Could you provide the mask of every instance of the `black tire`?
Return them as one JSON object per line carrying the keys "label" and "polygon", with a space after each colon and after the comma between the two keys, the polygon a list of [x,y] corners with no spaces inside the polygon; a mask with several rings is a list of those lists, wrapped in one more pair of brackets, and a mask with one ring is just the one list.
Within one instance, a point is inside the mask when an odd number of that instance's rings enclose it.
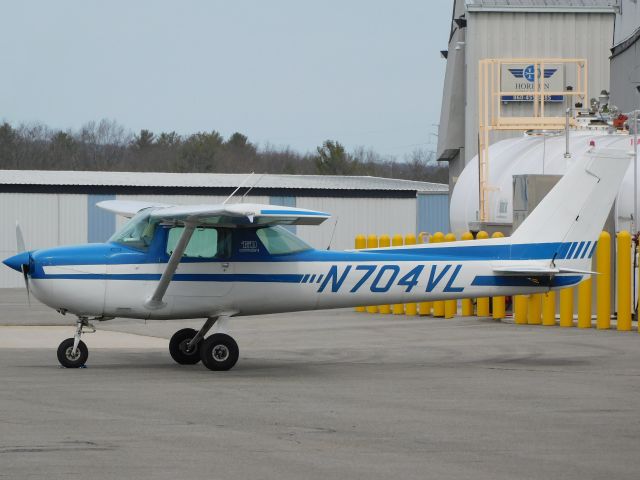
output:
{"label": "black tire", "polygon": [[228,335],[221,333],[216,333],[207,338],[200,346],[200,354],[203,364],[209,369],[215,371],[226,371],[231,369],[236,363],[239,357],[239,349],[237,344],[233,338]]}
{"label": "black tire", "polygon": [[200,348],[202,344],[201,340],[193,349],[188,351],[186,347],[190,340],[196,336],[197,332],[196,330],[189,328],[185,328],[176,332],[171,338],[169,344],[169,351],[171,356],[178,364],[187,365],[192,365],[197,364],[200,360]]}
{"label": "black tire", "polygon": [[60,364],[66,368],[78,368],[84,366],[88,357],[88,349],[86,345],[83,341],[79,341],[75,356],[71,356],[71,351],[73,350],[74,338],[67,338],[59,346],[57,352],[57,357]]}

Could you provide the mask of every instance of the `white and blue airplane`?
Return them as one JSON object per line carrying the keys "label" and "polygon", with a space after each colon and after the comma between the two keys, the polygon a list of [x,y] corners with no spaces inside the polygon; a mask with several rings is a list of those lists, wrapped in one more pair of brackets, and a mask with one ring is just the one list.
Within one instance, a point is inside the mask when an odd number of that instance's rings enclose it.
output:
{"label": "white and blue airplane", "polygon": [[[100,207],[131,219],[105,243],[25,251],[3,261],[8,266],[23,273],[27,288],[42,302],[61,313],[77,316],[76,334],[60,343],[57,358],[65,368],[83,367],[89,352],[81,337],[85,328],[93,328],[89,321],[106,321],[117,317],[156,320],[206,318],[201,330],[183,329],[174,334],[169,343],[170,354],[178,364],[195,364],[200,361],[210,370],[228,370],[236,364],[240,353],[236,341],[226,333],[230,317],[356,306],[537,293],[575,285],[590,274],[591,260],[598,238],[631,160],[628,152],[601,149],[578,160],[511,237],[339,252],[315,250],[281,225],[318,225],[328,218],[330,214],[305,209],[243,203],[187,206],[112,200],[98,203]],[[215,323],[217,332],[205,338]]]}

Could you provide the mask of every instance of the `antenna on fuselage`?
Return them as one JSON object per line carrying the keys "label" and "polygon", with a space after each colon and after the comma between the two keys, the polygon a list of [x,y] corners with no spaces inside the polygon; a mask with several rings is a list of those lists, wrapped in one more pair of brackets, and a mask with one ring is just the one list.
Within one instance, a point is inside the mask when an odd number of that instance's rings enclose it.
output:
{"label": "antenna on fuselage", "polygon": [[251,177],[254,173],[255,172],[251,172],[240,184],[222,203],[222,204],[226,204],[244,185]]}
{"label": "antenna on fuselage", "polygon": [[265,174],[263,173],[249,189],[245,192],[241,198],[241,203],[242,203],[247,195],[260,181],[264,176]]}
{"label": "antenna on fuselage", "polygon": [[338,222],[339,218],[340,217],[336,216],[334,225],[330,239],[329,243],[326,250],[330,250],[330,249],[334,236]]}

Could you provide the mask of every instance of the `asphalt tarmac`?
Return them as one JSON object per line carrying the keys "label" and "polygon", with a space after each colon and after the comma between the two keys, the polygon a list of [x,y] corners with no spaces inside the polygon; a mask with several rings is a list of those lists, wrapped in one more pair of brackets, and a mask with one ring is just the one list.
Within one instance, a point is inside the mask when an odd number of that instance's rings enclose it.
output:
{"label": "asphalt tarmac", "polygon": [[200,365],[184,367],[173,363],[166,349],[167,339],[177,329],[200,322],[145,322],[117,320],[98,325],[99,332],[84,338],[91,352],[85,369],[67,370],[58,367],[55,352],[60,339],[73,334],[72,320],[36,304],[26,309],[23,291],[0,291],[0,337],[0,479],[64,478],[117,479],[427,479],[636,479],[640,477],[640,336],[637,332],[595,331],[519,325],[474,318],[441,319],[363,314],[345,310],[240,318],[231,323],[231,332],[240,345],[240,361],[231,372],[210,372]]}

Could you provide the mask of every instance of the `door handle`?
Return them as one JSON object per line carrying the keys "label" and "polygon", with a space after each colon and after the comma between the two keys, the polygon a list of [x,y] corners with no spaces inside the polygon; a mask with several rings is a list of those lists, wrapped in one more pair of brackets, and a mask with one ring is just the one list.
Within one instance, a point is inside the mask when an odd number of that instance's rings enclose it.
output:
{"label": "door handle", "polygon": [[227,267],[228,269],[230,265],[229,262],[223,262],[222,261],[221,266],[226,269]]}

